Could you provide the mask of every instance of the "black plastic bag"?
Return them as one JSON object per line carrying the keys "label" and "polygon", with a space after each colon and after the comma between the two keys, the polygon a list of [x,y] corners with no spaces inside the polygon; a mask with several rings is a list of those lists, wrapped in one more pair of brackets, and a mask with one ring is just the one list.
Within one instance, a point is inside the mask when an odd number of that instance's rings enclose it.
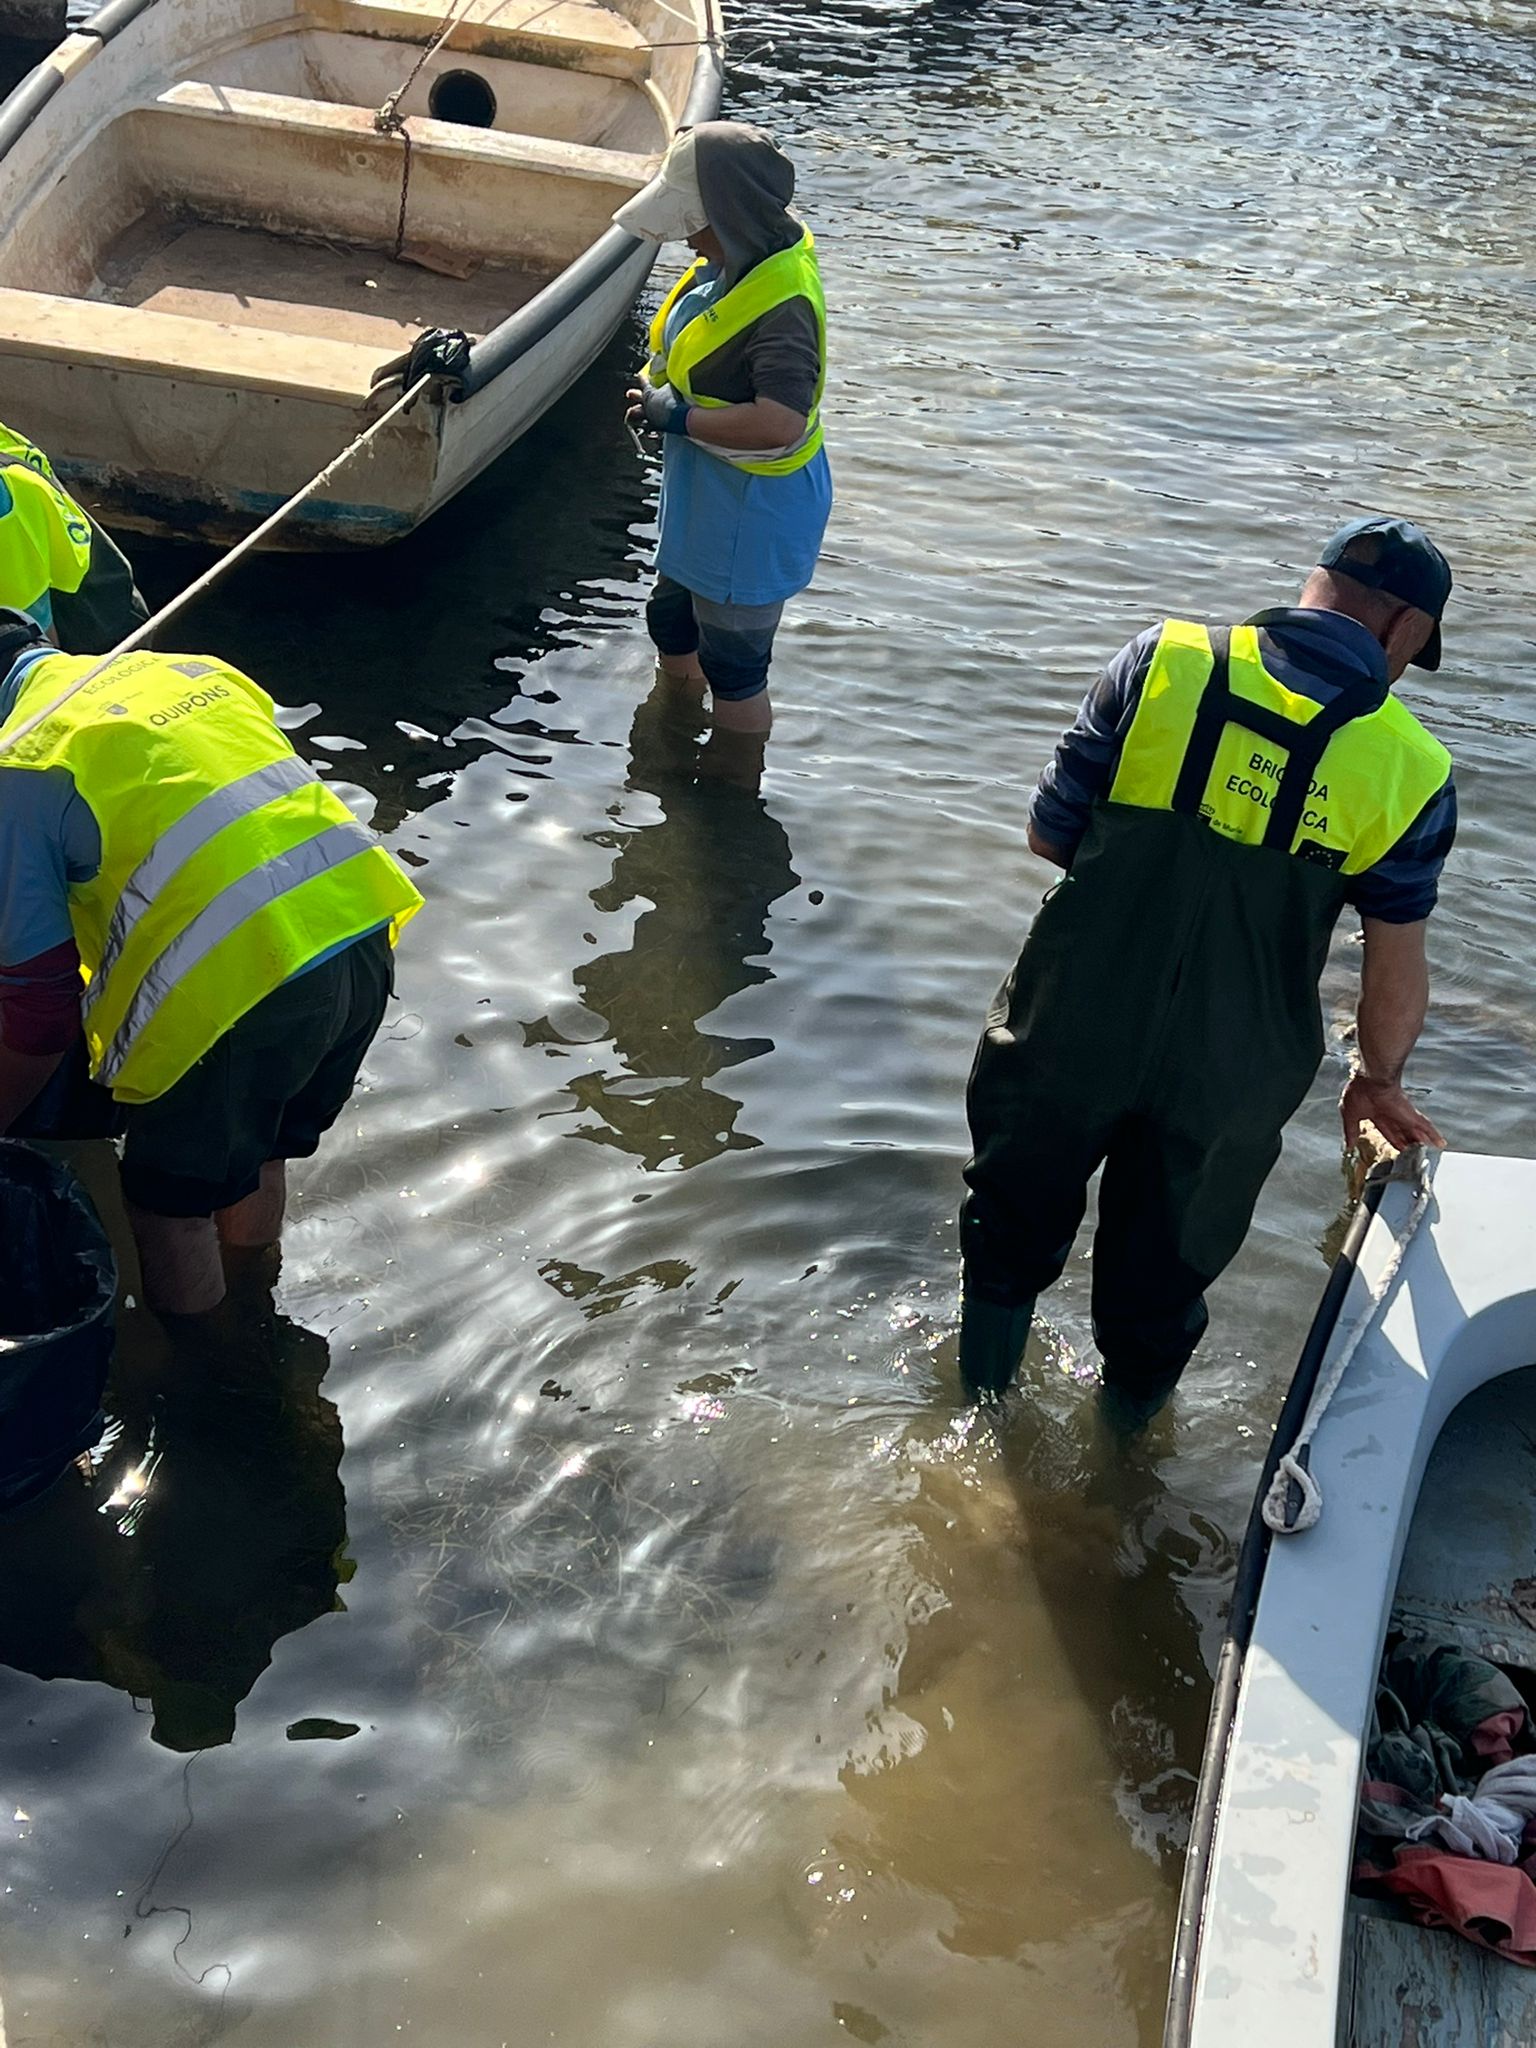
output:
{"label": "black plastic bag", "polygon": [[21,1143],[0,1139],[0,1510],[20,1504],[48,1487],[78,1454],[98,1442],[104,1427],[101,1400],[112,1350],[117,1268],[109,1242],[89,1198],[67,1169]]}

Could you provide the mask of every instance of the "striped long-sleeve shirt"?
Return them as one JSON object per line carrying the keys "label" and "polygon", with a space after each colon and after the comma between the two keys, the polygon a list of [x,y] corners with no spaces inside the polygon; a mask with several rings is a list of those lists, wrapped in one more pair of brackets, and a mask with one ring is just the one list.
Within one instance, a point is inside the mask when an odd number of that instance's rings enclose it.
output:
{"label": "striped long-sleeve shirt", "polygon": [[[1069,859],[1086,831],[1094,803],[1108,795],[1160,634],[1161,627],[1149,629],[1121,649],[1098,679],[1041,777],[1031,804],[1030,822],[1037,835]],[[1259,630],[1260,655],[1267,670],[1287,688],[1326,704],[1342,688],[1366,676],[1386,682],[1383,649],[1363,626],[1341,614],[1311,609],[1285,608],[1263,612],[1247,622]],[[1456,836],[1457,808],[1454,784],[1449,778],[1401,839],[1372,867],[1349,878],[1348,899],[1361,915],[1390,923],[1413,923],[1428,917],[1437,900],[1439,875]]]}

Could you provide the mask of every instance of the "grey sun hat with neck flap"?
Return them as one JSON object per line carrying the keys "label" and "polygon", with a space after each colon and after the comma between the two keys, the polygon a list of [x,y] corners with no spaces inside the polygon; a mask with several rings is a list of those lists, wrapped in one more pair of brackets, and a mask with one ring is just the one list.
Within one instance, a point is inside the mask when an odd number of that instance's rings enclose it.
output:
{"label": "grey sun hat with neck flap", "polygon": [[669,148],[656,177],[612,216],[616,225],[640,239],[659,244],[687,240],[710,224],[700,190],[696,161],[696,134],[690,130],[679,134]]}

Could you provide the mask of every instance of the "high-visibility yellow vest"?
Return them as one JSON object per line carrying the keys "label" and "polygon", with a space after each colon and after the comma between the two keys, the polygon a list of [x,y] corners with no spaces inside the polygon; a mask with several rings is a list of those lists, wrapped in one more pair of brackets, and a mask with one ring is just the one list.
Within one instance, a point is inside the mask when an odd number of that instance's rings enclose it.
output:
{"label": "high-visibility yellow vest", "polygon": [[47,455],[28,439],[4,423],[0,421],[0,463],[19,463],[41,475],[56,484],[58,480]]}
{"label": "high-visibility yellow vest", "polygon": [[0,606],[31,612],[51,591],[71,594],[79,590],[90,568],[93,536],[89,518],[58,482],[45,455],[21,435],[0,423],[0,495],[9,494],[10,506],[0,518]]}
{"label": "high-visibility yellow vest", "polygon": [[1346,687],[1326,705],[1287,689],[1262,666],[1256,627],[1240,626],[1214,636],[1200,624],[1172,619],[1164,624],[1109,794],[1110,803],[1189,813],[1227,840],[1280,849],[1345,874],[1360,874],[1388,854],[1446,782],[1452,757],[1380,681]]}
{"label": "high-visibility yellow vest", "polygon": [[[272,700],[244,675],[216,660],[143,652],[122,656],[0,759],[0,773],[66,768],[97,823],[103,847],[98,875],[70,888],[70,916],[87,984],[83,1022],[93,1075],[125,1102],[151,1101],[165,1092],[265,995],[333,946],[389,922],[392,942],[423,900],[376,839],[296,755],[274,721]],[[56,655],[35,662],[0,733],[0,741],[92,665],[89,657]]]}
{"label": "high-visibility yellow vest", "polygon": [[799,243],[762,261],[720,299],[687,322],[669,346],[666,340],[667,323],[678,302],[697,284],[705,262],[696,263],[668,294],[653,322],[650,335],[651,359],[644,377],[652,385],[668,384],[688,405],[717,409],[728,402],[694,392],[691,374],[716,351],[780,305],[803,297],[810,303],[817,320],[820,366],[811,412],[801,439],[782,454],[765,457],[710,446],[706,451],[753,475],[786,476],[806,466],[825,444],[820,412],[827,374],[826,307],[812,233],[806,229]]}

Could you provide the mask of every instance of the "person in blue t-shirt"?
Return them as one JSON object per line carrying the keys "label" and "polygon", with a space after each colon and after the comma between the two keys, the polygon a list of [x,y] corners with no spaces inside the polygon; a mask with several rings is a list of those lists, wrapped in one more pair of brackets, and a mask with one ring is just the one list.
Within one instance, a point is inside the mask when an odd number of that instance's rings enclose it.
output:
{"label": "person in blue t-shirt", "polygon": [[825,375],[825,325],[813,241],[789,207],[795,186],[794,166],[763,131],[744,124],[713,122],[688,131],[672,145],[656,180],[614,216],[620,227],[651,241],[686,240],[703,260],[661,317],[647,384],[630,392],[630,423],[660,432],[665,450],[656,584],[646,616],[664,676],[710,689],[716,729],[765,737],[772,724],[767,675],[785,602],[812,580],[831,508],[832,476],[821,441],[820,397]]}

